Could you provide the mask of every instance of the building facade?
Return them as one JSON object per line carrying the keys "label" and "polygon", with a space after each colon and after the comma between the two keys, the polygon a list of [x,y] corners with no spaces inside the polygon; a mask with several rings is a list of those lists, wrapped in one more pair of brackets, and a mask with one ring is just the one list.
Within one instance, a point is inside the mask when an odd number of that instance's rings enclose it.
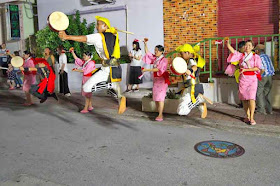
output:
{"label": "building facade", "polygon": [[36,12],[33,10],[36,9],[35,0],[1,0],[0,3],[0,43],[6,43],[8,49],[12,52],[18,50],[22,51],[26,49],[26,41],[29,40],[29,36],[34,34],[36,30]]}

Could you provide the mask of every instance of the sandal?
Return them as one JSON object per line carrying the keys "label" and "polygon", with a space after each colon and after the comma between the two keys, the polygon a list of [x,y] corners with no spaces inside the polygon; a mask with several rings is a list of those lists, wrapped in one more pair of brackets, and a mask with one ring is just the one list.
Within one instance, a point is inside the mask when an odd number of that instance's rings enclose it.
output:
{"label": "sandal", "polygon": [[257,124],[256,121],[252,120],[251,122],[250,120],[250,125],[256,125]]}
{"label": "sandal", "polygon": [[161,118],[157,117],[155,120],[160,122],[163,121],[163,118]]}
{"label": "sandal", "polygon": [[92,111],[94,108],[95,107],[90,107],[89,106],[88,111]]}
{"label": "sandal", "polygon": [[24,103],[23,106],[30,106],[34,104],[35,103]]}
{"label": "sandal", "polygon": [[90,112],[87,110],[82,110],[79,112],[84,114]]}

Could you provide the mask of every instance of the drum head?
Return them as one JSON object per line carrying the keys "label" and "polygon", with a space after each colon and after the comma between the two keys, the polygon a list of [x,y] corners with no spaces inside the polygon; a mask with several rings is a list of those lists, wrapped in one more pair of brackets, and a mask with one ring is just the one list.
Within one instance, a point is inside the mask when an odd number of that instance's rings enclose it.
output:
{"label": "drum head", "polygon": [[49,25],[53,28],[51,29],[53,29],[57,31],[63,31],[67,29],[69,25],[69,20],[67,16],[68,15],[66,15],[62,12],[60,12],[56,11],[49,15],[48,20]]}
{"label": "drum head", "polygon": [[173,69],[178,73],[182,74],[186,72],[187,70],[187,64],[185,60],[181,57],[177,57],[173,59],[172,64]]}
{"label": "drum head", "polygon": [[22,66],[24,62],[23,58],[18,56],[16,56],[12,58],[11,61],[12,66],[17,68]]}

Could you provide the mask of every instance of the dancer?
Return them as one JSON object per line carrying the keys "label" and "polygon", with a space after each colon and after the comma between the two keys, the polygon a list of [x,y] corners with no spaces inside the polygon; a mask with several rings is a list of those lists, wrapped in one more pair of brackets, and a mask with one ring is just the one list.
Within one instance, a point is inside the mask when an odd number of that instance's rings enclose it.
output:
{"label": "dancer", "polygon": [[258,82],[258,78],[261,78],[260,74],[261,64],[261,59],[259,55],[251,53],[254,48],[254,42],[250,40],[246,41],[245,48],[245,52],[241,53],[237,51],[230,45],[229,40],[226,40],[228,48],[233,55],[229,56],[227,60],[228,62],[232,62],[239,61],[240,72],[239,81],[239,99],[243,102],[243,106],[246,114],[246,118],[244,118],[244,122],[249,123],[252,125],[256,125],[256,121],[254,119],[255,104]]}
{"label": "dancer", "polygon": [[[32,102],[31,95],[29,92],[31,87],[31,85],[36,83],[36,72],[26,71],[24,71],[23,88],[24,93],[25,91],[26,99],[26,103],[25,101],[24,106],[29,106],[33,104]],[[23,57],[25,60],[24,65],[23,63],[23,68],[34,68],[35,66],[34,62],[35,62],[33,58],[32,57],[31,53],[28,51],[24,51]],[[22,71],[22,68],[21,69]]]}
{"label": "dancer", "polygon": [[68,35],[63,31],[59,31],[59,37],[63,40],[71,40],[79,42],[85,42],[89,45],[94,45],[97,52],[102,60],[102,67],[95,72],[92,76],[83,86],[83,91],[87,93],[91,92],[94,86],[101,82],[111,81],[113,85],[113,88],[116,92],[118,96],[119,102],[119,108],[118,113],[121,114],[126,110],[126,97],[121,94],[119,82],[121,81],[121,75],[122,73],[120,64],[118,60],[120,57],[120,50],[118,33],[116,29],[110,25],[110,21],[106,18],[98,16],[96,16],[97,23],[96,26],[98,33],[87,35],[78,36]]}
{"label": "dancer", "polygon": [[[70,50],[75,60],[75,65],[76,65],[83,68],[81,69],[74,68],[73,71],[83,73],[82,85],[84,85],[92,75],[92,73],[95,69],[95,61],[91,60],[91,55],[93,55],[89,52],[84,52],[83,56],[83,60],[77,57],[74,51],[74,49]],[[83,109],[83,110],[79,111],[82,113],[87,113],[92,110],[94,109],[92,105],[92,93],[90,92],[84,92],[82,87],[81,93],[83,94],[81,95],[85,97],[85,105]]]}
{"label": "dancer", "polygon": [[20,67],[20,70],[24,72],[25,73],[38,73],[36,74],[42,77],[42,78],[39,84],[35,84],[31,85],[30,92],[31,94],[40,99],[40,103],[44,103],[47,99],[48,97],[52,97],[57,100],[59,100],[54,92],[55,88],[55,79],[56,77],[54,72],[52,68],[47,61],[43,58],[36,58],[32,61],[34,61],[34,65],[38,66],[36,67]]}
{"label": "dancer", "polygon": [[[198,104],[198,109],[200,110],[201,114],[201,118],[206,118],[207,116],[207,106],[205,101],[206,98],[203,96],[204,92],[203,86],[200,82],[199,77],[200,73],[200,69],[205,65],[205,60],[198,54],[197,53],[200,48],[197,44],[194,48],[189,44],[185,44],[180,46],[175,51],[180,52],[181,56],[186,62],[188,66],[188,70],[186,71],[186,75],[183,75],[184,88],[183,92],[182,97],[186,96],[186,94],[190,94],[192,104]],[[200,94],[200,102],[197,102],[197,98]],[[191,77],[195,77],[195,79],[193,78]],[[211,103],[210,99],[209,102]]]}
{"label": "dancer", "polygon": [[169,75],[167,71],[168,60],[164,57],[164,47],[160,45],[157,45],[154,50],[154,55],[150,52],[148,51],[147,42],[148,41],[144,41],[145,52],[146,54],[143,58],[143,62],[147,63],[148,64],[153,64],[153,68],[151,69],[145,69],[147,68],[142,69],[142,72],[153,72],[154,76],[153,85],[153,101],[155,101],[158,111],[158,115],[155,120],[158,121],[163,121],[163,117],[164,101],[166,96],[166,92],[168,87],[168,84],[170,84],[169,79]]}

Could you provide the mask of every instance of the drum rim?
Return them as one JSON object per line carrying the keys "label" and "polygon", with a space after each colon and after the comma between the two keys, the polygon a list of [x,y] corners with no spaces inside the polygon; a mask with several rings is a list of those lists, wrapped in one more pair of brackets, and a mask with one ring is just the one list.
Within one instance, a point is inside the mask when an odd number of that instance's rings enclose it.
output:
{"label": "drum rim", "polygon": [[[181,57],[175,57],[172,61],[171,65],[173,72],[174,70],[173,74],[175,72],[179,75],[181,75],[185,73],[186,72],[180,72],[176,71],[176,70],[173,65],[173,63],[176,58],[181,60],[182,62],[184,60],[184,61],[186,65],[186,66],[187,67],[187,64],[184,59]],[[186,70],[188,69],[186,68]]]}
{"label": "drum rim", "polygon": [[[23,58],[19,56],[16,56],[12,58],[11,61],[12,66],[17,68],[22,66],[24,63],[24,59]],[[21,63],[20,63],[16,61],[21,61]]]}
{"label": "drum rim", "polygon": [[[50,13],[47,19],[47,22],[48,24],[51,28],[52,29],[56,31],[62,31],[66,30],[69,26],[70,23],[69,20],[68,16],[62,12],[58,11],[54,11],[56,12],[52,12],[51,15]],[[67,19],[67,24],[66,29],[60,29],[54,28],[53,24],[50,22],[50,18],[52,14],[54,14],[55,13],[59,13],[66,17],[67,18],[66,21]]]}

